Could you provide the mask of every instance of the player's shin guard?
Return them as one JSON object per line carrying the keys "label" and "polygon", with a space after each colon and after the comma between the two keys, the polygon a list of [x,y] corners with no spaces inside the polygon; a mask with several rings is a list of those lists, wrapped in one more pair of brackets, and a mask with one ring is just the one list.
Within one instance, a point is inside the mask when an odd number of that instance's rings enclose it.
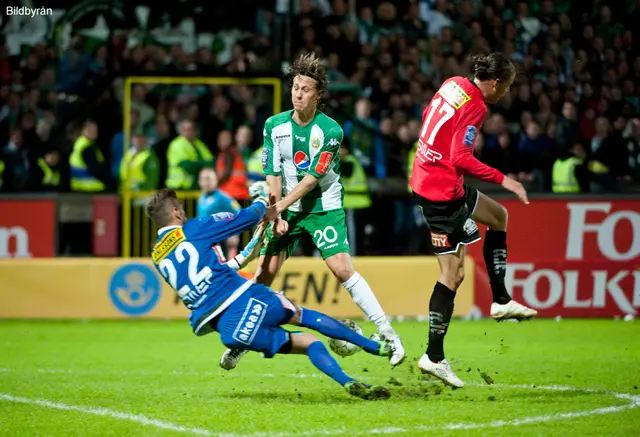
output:
{"label": "player's shin guard", "polygon": [[360,347],[369,353],[377,355],[380,348],[380,343],[362,336],[349,328],[342,323],[335,319],[322,313],[305,308],[302,308],[300,326],[312,329],[328,337],[347,341]]}
{"label": "player's shin guard", "polygon": [[314,366],[343,386],[351,381],[355,381],[354,379],[346,375],[337,362],[330,354],[324,345],[321,341],[317,341],[308,346],[306,353]]}
{"label": "player's shin guard", "polygon": [[445,358],[444,351],[444,340],[454,309],[454,301],[456,293],[441,283],[437,282],[430,300],[429,315],[430,328],[428,345],[426,353],[432,362],[440,362]]}
{"label": "player's shin guard", "polygon": [[382,308],[366,280],[356,271],[349,279],[342,284],[350,295],[354,301],[363,312],[376,326],[379,332],[381,332],[391,329],[390,325]]}
{"label": "player's shin guard", "polygon": [[506,231],[487,230],[485,237],[485,241],[483,247],[483,254],[491,286],[493,298],[493,302],[504,304],[508,303],[512,299],[506,289],[505,282],[507,256]]}

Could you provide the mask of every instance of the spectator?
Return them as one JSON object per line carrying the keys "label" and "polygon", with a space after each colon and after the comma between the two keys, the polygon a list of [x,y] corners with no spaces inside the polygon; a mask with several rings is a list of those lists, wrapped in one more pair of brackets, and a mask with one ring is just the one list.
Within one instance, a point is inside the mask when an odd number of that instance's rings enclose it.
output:
{"label": "spectator", "polygon": [[530,182],[533,178],[532,174],[524,171],[524,168],[522,156],[518,149],[512,143],[512,139],[508,132],[502,132],[497,137],[497,147],[492,149],[484,150],[481,156],[484,162],[512,178]]}
{"label": "spectator", "polygon": [[358,255],[363,253],[361,246],[364,242],[365,236],[365,226],[367,222],[367,218],[371,213],[371,206],[372,204],[367,183],[367,178],[363,167],[355,156],[350,153],[347,147],[343,144],[339,150],[341,162],[341,174],[344,190],[344,207],[346,214],[347,228],[349,232],[349,245],[351,248],[351,255]]}
{"label": "spectator", "polygon": [[98,127],[96,123],[92,121],[88,121],[84,123],[82,135],[78,137],[73,146],[72,152],[69,158],[69,163],[71,171],[71,190],[78,192],[101,192],[114,187],[113,179],[110,176],[107,164],[101,151],[95,143],[98,138]]}
{"label": "spectator", "polygon": [[611,130],[611,125],[609,121],[606,117],[600,116],[595,121],[595,134],[592,138],[590,144],[590,153],[594,155],[598,155],[602,146],[605,141],[605,139],[609,137]]}
{"label": "spectator", "polygon": [[243,157],[236,144],[234,144],[231,132],[227,130],[220,131],[218,139],[218,146],[219,154],[216,160],[216,171],[220,189],[235,199],[243,201],[249,199],[249,195],[247,185],[248,180],[246,168]]}
{"label": "spectator", "polygon": [[631,178],[629,164],[629,152],[626,147],[625,141],[623,137],[623,132],[626,126],[626,120],[622,117],[618,117],[615,121],[613,131],[609,132],[603,140],[601,144],[594,153],[594,157],[608,168],[612,176],[623,182],[631,182]]}
{"label": "spectator", "polygon": [[85,40],[81,37],[77,36],[72,39],[68,50],[64,53],[59,62],[57,78],[58,80],[57,86],[58,98],[56,109],[56,119],[58,123],[57,129],[63,129],[72,121],[79,117],[86,108],[87,99],[91,97],[92,89],[90,86],[94,73],[94,67],[90,55],[85,52]]}
{"label": "spectator", "polygon": [[140,191],[151,191],[159,188],[160,178],[160,165],[157,157],[153,149],[149,146],[147,137],[141,134],[135,134],[132,139],[132,144],[129,150],[125,154],[121,162],[120,175],[120,181],[127,189],[135,192]]}
{"label": "spectator", "polygon": [[26,189],[29,177],[30,158],[24,144],[22,132],[18,129],[12,129],[10,135],[8,144],[3,148],[2,160],[5,166],[4,177],[4,188],[8,191],[21,191]]}
{"label": "spectator", "polygon": [[631,120],[629,132],[625,137],[626,143],[626,148],[628,152],[628,159],[631,176],[636,182],[640,182],[640,119],[636,119]]}
{"label": "spectator", "polygon": [[168,149],[171,142],[176,135],[171,126],[168,119],[162,115],[157,116],[155,126],[151,134],[150,139],[152,142],[152,148],[155,154],[158,158],[159,166],[160,169],[159,174],[161,184],[165,183],[167,176],[168,169],[167,154]]}
{"label": "spectator", "polygon": [[567,102],[563,103],[562,112],[562,116],[557,125],[556,140],[560,150],[566,152],[580,138],[580,131],[577,119],[577,112],[576,105],[572,102]]}
{"label": "spectator", "polygon": [[61,177],[60,172],[60,153],[56,150],[50,150],[41,157],[37,158],[36,165],[32,166],[30,173],[30,182],[29,184],[30,190],[37,191],[58,191],[60,188]]}
{"label": "spectator", "polygon": [[531,181],[538,183],[531,189],[538,190],[542,190],[544,182],[544,175],[543,173],[546,169],[551,150],[551,142],[547,135],[541,131],[540,125],[534,121],[529,121],[526,126],[525,131],[520,136],[518,143],[517,150],[521,154],[524,165],[523,172],[523,176],[528,179],[531,172],[534,177]]}
{"label": "spectator", "polygon": [[[235,213],[241,208],[240,204],[232,197],[221,189],[219,189],[218,180],[216,173],[213,168],[203,168],[199,174],[198,183],[201,191],[197,206],[197,217],[204,217],[221,213]],[[227,259],[233,258],[237,254],[239,243],[239,238],[236,234],[225,241],[223,248]]]}
{"label": "spectator", "polygon": [[[119,179],[121,173],[120,171],[122,160],[125,154],[124,133],[124,128],[121,131],[114,135],[111,141],[110,150],[111,165],[110,168],[112,178],[115,180]],[[139,111],[133,108],[130,112],[129,122],[130,124],[130,136],[139,131],[140,119]],[[130,148],[131,145],[131,139],[128,143]]]}
{"label": "spectator", "polygon": [[361,99],[356,102],[355,111],[355,117],[353,121],[349,120],[344,125],[344,132],[346,137],[348,137],[353,149],[353,155],[360,161],[368,175],[374,175],[377,179],[382,179],[386,178],[386,170],[385,153],[383,147],[383,141],[379,131],[378,123],[371,115],[371,102],[367,99]]}
{"label": "spectator", "polygon": [[132,134],[141,133],[144,126],[154,120],[155,116],[155,111],[146,101],[148,93],[146,86],[142,84],[137,84],[132,86],[131,97],[131,108],[135,111],[137,111],[139,120],[134,127],[132,123]]}
{"label": "spectator", "polygon": [[203,168],[213,166],[213,156],[208,148],[201,140],[196,137],[196,129],[193,122],[185,120],[180,123],[180,135],[170,143],[167,152],[168,171],[167,172],[166,187],[179,190],[191,190],[197,188],[195,175]]}
{"label": "spectator", "polygon": [[578,193],[582,191],[589,191],[584,181],[584,177],[581,177],[581,171],[584,175],[584,163],[587,158],[587,154],[582,143],[574,143],[570,152],[563,157],[558,158],[553,164],[552,177],[552,191],[555,193]]}
{"label": "spectator", "polygon": [[252,143],[253,135],[252,130],[247,126],[240,126],[236,131],[235,138],[235,142],[237,149],[240,153],[243,158],[245,165],[253,152],[251,147]]}

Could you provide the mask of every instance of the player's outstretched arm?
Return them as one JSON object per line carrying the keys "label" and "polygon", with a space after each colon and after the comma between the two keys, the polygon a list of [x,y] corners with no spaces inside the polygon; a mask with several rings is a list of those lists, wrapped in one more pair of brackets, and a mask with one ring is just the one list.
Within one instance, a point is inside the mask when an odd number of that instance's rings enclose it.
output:
{"label": "player's outstretched arm", "polygon": [[464,125],[454,135],[454,145],[452,157],[452,163],[458,168],[462,169],[465,173],[475,177],[486,182],[500,184],[506,189],[516,194],[523,203],[529,204],[526,191],[522,185],[517,181],[506,176],[496,169],[486,165],[473,156],[473,148],[476,139],[477,129],[475,125]]}
{"label": "player's outstretched arm", "polygon": [[200,219],[199,233],[200,231],[204,238],[211,241],[212,245],[223,241],[232,236],[237,235],[244,231],[252,228],[261,221],[267,209],[267,200],[263,198],[257,198],[249,207],[241,209],[234,215],[223,213],[225,215],[219,214],[215,214],[204,220]]}
{"label": "player's outstretched arm", "polygon": [[478,129],[473,125],[465,125],[454,134],[453,143],[453,150],[451,159],[453,164],[456,168],[462,169],[465,173],[484,181],[496,184],[502,184],[504,176],[500,171],[483,163],[473,156],[473,149]]}

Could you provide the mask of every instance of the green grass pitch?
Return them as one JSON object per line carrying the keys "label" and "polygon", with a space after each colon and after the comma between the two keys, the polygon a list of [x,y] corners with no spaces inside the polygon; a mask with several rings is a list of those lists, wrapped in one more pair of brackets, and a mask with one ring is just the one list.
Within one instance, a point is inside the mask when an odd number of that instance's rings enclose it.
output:
{"label": "green grass pitch", "polygon": [[[347,372],[367,382],[388,385],[393,392],[389,401],[367,402],[348,396],[342,388],[316,371],[304,356],[279,356],[268,361],[257,354],[248,355],[233,372],[225,372],[217,366],[223,348],[216,334],[196,339],[185,321],[55,322],[0,321],[0,436],[198,436],[229,437],[357,436],[490,435],[640,436],[640,323],[609,320],[536,320],[522,324],[453,320],[445,349],[455,371],[469,385],[456,391],[418,375],[415,362],[424,350],[427,323],[407,322],[395,324],[402,335],[410,358],[395,370],[390,369],[386,360],[362,352],[339,361]],[[371,324],[361,323],[366,334],[374,332]]]}

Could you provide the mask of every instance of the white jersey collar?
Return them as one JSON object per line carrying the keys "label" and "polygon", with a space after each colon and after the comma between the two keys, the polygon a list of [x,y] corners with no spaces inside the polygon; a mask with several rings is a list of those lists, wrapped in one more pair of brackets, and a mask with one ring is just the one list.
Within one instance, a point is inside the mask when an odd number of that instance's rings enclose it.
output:
{"label": "white jersey collar", "polygon": [[177,225],[173,225],[171,226],[167,226],[162,228],[157,231],[158,235],[160,235],[165,232],[169,230],[174,229],[179,227],[181,227]]}

